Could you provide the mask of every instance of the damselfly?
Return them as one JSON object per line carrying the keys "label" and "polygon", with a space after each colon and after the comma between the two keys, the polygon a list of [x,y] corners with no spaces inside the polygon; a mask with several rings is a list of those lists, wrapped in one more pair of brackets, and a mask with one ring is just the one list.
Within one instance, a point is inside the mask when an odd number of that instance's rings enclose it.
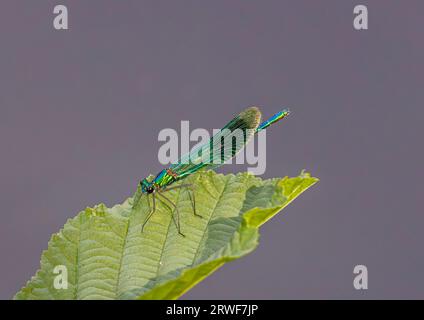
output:
{"label": "damselfly", "polygon": [[[267,120],[261,123],[261,113],[257,107],[249,107],[236,116],[225,126],[205,143],[192,149],[189,153],[183,156],[167,168],[162,170],[152,179],[146,178],[140,181],[141,193],[147,196],[147,200],[149,207],[149,212],[145,220],[142,225],[142,231],[156,209],[156,198],[171,209],[171,206],[175,211],[177,218],[172,213],[172,218],[178,230],[179,234],[184,235],[181,231],[180,217],[177,205],[163,193],[180,188],[187,188],[193,210],[194,215],[201,217],[196,211],[194,192],[192,184],[187,184],[171,185],[202,169],[214,169],[220,166],[233,157],[243,148],[253,135],[263,130],[272,124],[284,118],[289,115],[289,110],[285,109],[277,113]],[[150,203],[150,195],[152,198],[152,207]]]}

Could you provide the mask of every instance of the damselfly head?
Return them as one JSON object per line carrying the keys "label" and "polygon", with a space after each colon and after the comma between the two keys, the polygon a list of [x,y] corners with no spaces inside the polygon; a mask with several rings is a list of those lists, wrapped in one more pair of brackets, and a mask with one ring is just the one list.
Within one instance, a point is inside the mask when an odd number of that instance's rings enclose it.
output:
{"label": "damselfly head", "polygon": [[140,180],[141,190],[143,193],[147,193],[149,194],[154,192],[154,189],[151,183],[145,178],[141,181]]}

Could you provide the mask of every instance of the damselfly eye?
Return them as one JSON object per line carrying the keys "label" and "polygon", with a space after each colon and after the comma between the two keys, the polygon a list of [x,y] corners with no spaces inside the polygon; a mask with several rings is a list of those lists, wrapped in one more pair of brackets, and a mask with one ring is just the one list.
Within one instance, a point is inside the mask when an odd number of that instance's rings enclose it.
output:
{"label": "damselfly eye", "polygon": [[151,194],[152,193],[154,192],[154,188],[151,186],[146,189],[147,193]]}

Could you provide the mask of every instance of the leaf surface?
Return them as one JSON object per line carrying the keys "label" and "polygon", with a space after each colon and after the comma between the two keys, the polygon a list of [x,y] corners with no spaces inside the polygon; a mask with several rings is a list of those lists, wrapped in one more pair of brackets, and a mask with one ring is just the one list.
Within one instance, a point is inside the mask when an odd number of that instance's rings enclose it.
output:
{"label": "leaf surface", "polygon": [[[194,215],[188,191],[184,188],[168,191],[165,195],[177,204],[181,226],[184,237],[180,235],[172,217],[179,218],[175,210],[157,201],[157,209],[141,233],[141,227],[149,212],[146,196],[141,196],[140,189],[122,204],[109,208],[102,204],[86,209],[68,221],[60,231],[52,236],[47,249],[42,253],[40,269],[16,295],[14,299],[176,299],[227,262],[240,258],[256,248],[259,238],[259,227],[319,180],[303,172],[298,177],[262,180],[247,173],[224,175],[209,171],[196,173],[183,181],[195,185],[196,209],[201,218]],[[67,289],[56,289],[57,284],[65,275],[67,280]],[[58,266],[66,266],[67,275],[54,269]]]}

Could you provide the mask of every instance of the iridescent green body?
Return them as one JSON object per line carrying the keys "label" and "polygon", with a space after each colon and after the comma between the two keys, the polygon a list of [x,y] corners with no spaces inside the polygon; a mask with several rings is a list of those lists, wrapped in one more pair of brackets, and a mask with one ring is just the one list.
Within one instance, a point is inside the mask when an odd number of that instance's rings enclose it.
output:
{"label": "iridescent green body", "polygon": [[288,109],[285,109],[277,113],[267,120],[261,123],[256,130],[256,133],[259,132],[268,127],[272,124],[288,116],[290,112]]}
{"label": "iridescent green body", "polygon": [[[206,143],[192,150],[166,169],[159,172],[153,180],[149,182],[146,178],[141,181],[142,193],[151,193],[157,190],[164,189],[175,182],[180,180],[202,169],[214,169],[220,166],[233,157],[243,148],[253,135],[274,123],[286,117],[289,113],[288,109],[279,112],[266,121],[260,123],[261,113],[257,107],[251,107],[246,109],[234,118]],[[235,144],[231,142],[230,146],[223,144],[222,140],[227,138],[231,139],[236,129],[244,135],[242,141]]]}
{"label": "iridescent green body", "polygon": [[[156,195],[160,201],[167,205],[171,205],[177,214],[177,219],[172,215],[174,222],[178,229],[178,232],[182,235],[180,228],[179,215],[177,206],[168,198],[163,194],[168,190],[185,187],[190,187],[190,184],[181,184],[177,186],[170,186],[176,182],[183,179],[196,172],[203,169],[214,169],[220,166],[233,157],[241,150],[254,135],[274,123],[286,117],[289,113],[288,108],[280,112],[260,124],[261,114],[257,107],[249,107],[235,117],[217,133],[205,143],[195,148],[167,168],[159,172],[154,179],[150,180],[146,178],[140,181],[141,193],[147,195],[147,200],[150,208],[149,195],[152,195],[153,203],[153,208],[149,213],[142,226],[142,230],[147,222],[155,211],[156,205]],[[196,216],[194,193],[191,189],[190,199],[192,203],[194,213]]]}

